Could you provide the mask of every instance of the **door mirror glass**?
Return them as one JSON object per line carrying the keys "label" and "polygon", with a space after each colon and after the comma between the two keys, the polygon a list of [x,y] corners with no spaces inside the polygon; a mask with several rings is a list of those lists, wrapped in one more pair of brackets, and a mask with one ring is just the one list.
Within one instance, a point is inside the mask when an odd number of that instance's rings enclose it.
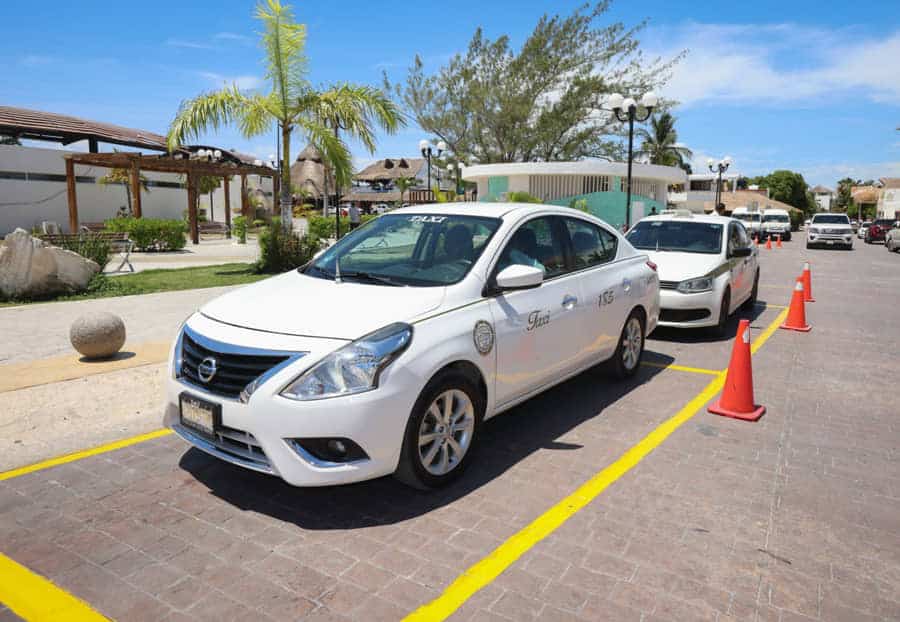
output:
{"label": "door mirror glass", "polygon": [[740,247],[732,249],[730,253],[732,257],[746,257],[752,255],[752,249],[749,247]]}
{"label": "door mirror glass", "polygon": [[514,264],[505,268],[497,275],[496,280],[497,287],[501,290],[512,290],[533,288],[541,285],[544,277],[544,273],[542,269],[536,267],[519,264]]}

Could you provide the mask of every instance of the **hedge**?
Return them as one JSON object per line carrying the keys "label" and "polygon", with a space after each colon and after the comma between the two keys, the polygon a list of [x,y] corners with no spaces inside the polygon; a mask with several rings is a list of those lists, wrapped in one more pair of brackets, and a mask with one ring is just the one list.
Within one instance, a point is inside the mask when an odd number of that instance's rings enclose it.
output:
{"label": "hedge", "polygon": [[[312,216],[307,218],[309,226],[309,233],[317,238],[324,239],[335,238],[335,218],[332,216],[328,217],[318,216]],[[348,217],[341,217],[340,220],[342,235],[348,233],[350,223]],[[361,215],[361,225],[377,217],[377,215]]]}
{"label": "hedge", "polygon": [[130,240],[134,243],[136,250],[149,251],[165,251],[182,249],[186,243],[185,235],[187,230],[185,223],[180,220],[137,218],[117,218],[106,221],[105,227],[108,231],[128,233]]}

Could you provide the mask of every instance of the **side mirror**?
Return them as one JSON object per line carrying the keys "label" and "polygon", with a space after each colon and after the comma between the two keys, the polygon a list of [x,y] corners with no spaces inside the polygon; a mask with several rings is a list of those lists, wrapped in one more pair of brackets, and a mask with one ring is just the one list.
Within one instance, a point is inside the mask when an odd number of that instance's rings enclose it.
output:
{"label": "side mirror", "polygon": [[731,257],[749,257],[752,253],[752,247],[741,247],[739,248],[734,248],[731,252]]}
{"label": "side mirror", "polygon": [[541,268],[519,264],[515,264],[509,266],[501,271],[496,277],[496,285],[499,290],[511,290],[528,289],[538,287],[543,283],[544,273]]}

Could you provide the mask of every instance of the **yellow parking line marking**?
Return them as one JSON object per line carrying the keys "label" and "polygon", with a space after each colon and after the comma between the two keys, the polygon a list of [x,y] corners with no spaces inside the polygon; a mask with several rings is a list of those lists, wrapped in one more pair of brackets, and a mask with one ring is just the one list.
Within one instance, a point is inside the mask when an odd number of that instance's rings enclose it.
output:
{"label": "yellow parking line marking", "polygon": [[6,480],[53,467],[112,451],[168,435],[172,433],[170,429],[161,429],[155,431],[116,441],[96,447],[53,458],[33,464],[0,473],[0,481]]}
{"label": "yellow parking line marking", "polygon": [[[486,557],[469,568],[460,576],[437,598],[409,614],[403,621],[408,622],[445,620],[472,596],[491,582],[538,542],[544,539],[626,473],[663,442],[676,430],[698,412],[720,391],[724,384],[726,372],[722,371],[677,413],[656,428],[614,462],[507,540]],[[750,348],[754,353],[768,340],[787,315],[786,309],[759,335]]]}
{"label": "yellow parking line marking", "polygon": [[722,370],[716,370],[678,365],[679,364],[667,364],[648,361],[643,361],[640,365],[663,369],[670,369],[676,371],[716,376],[720,374]]}
{"label": "yellow parking line marking", "polygon": [[152,342],[128,345],[129,352],[121,352],[119,356],[110,360],[94,361],[82,361],[79,355],[73,354],[17,363],[0,365],[0,393],[73,379],[125,369],[164,362],[168,359],[171,341],[166,342]]}
{"label": "yellow parking line marking", "polygon": [[770,308],[777,309],[788,309],[788,306],[782,305],[777,305],[767,303],[763,305],[766,309]]}
{"label": "yellow parking line marking", "polygon": [[0,553],[0,601],[18,616],[30,622],[49,621],[85,622],[106,621],[109,619],[92,609],[89,605],[56,586],[47,579],[33,572]]}

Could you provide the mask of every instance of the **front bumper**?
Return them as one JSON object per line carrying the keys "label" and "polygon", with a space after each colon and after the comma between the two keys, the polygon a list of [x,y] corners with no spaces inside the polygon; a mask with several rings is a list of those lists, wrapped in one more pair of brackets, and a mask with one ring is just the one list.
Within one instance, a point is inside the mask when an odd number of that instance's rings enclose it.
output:
{"label": "front bumper", "polygon": [[684,294],[672,289],[660,289],[660,319],[657,325],[678,328],[696,328],[714,326],[718,323],[719,308],[721,303],[721,293],[717,287],[710,291],[688,294]]}
{"label": "front bumper", "polygon": [[783,240],[787,241],[791,239],[791,229],[766,229],[762,231],[764,237],[775,237],[779,235],[781,236]]}
{"label": "front bumper", "polygon": [[807,244],[812,245],[840,245],[852,247],[854,234],[850,232],[840,234],[818,233],[807,232]]}

